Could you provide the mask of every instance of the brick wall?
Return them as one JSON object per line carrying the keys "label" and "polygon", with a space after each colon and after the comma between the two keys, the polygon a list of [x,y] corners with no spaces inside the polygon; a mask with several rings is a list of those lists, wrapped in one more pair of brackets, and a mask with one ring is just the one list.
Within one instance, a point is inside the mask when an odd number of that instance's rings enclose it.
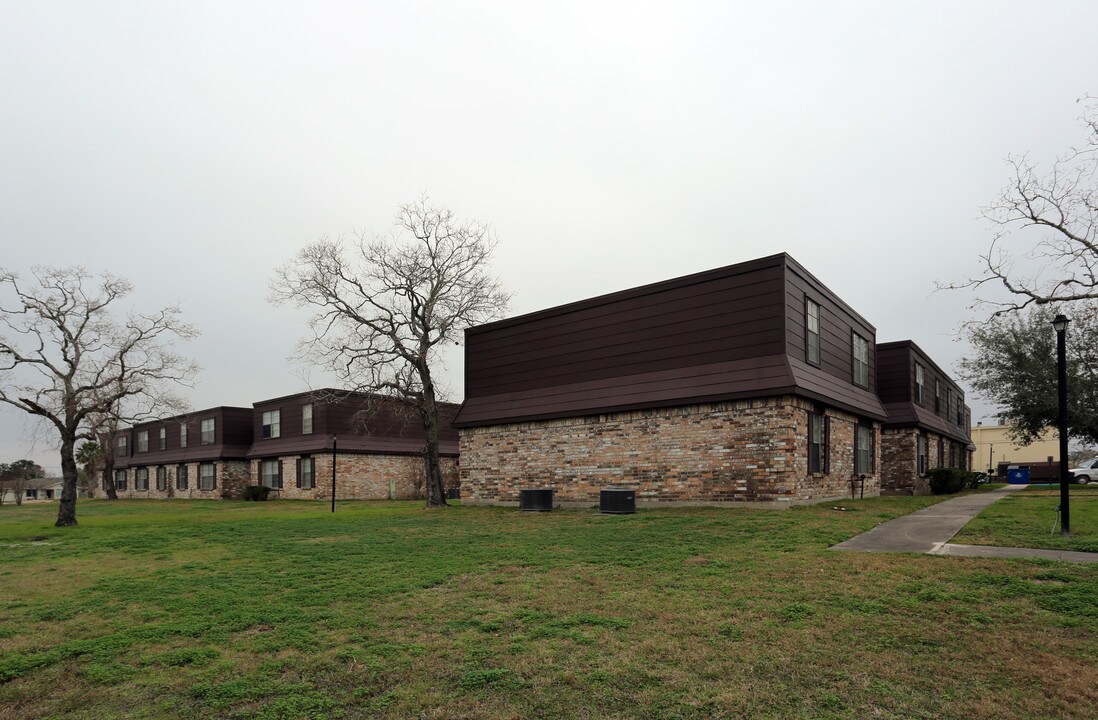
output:
{"label": "brick wall", "polygon": [[[408,499],[424,497],[425,488],[421,486],[417,492],[414,481],[424,474],[423,459],[419,456],[338,453],[336,457],[336,498],[349,500]],[[283,488],[270,496],[288,499],[331,499],[332,461],[330,453],[313,455],[315,468],[315,488],[297,488],[297,461],[300,456],[282,456]],[[448,487],[454,486],[458,479],[457,460],[453,458],[441,458],[443,475]],[[260,484],[260,460],[253,460],[251,464],[248,484]]]}
{"label": "brick wall", "polygon": [[[337,454],[337,499],[410,499],[416,497],[413,473],[423,473],[422,459],[418,456],[341,454]],[[246,461],[219,461],[215,463],[217,488],[208,491],[200,490],[198,481],[199,463],[187,463],[188,487],[185,491],[176,488],[177,464],[165,465],[169,485],[165,491],[156,488],[156,465],[147,466],[149,474],[149,490],[135,490],[135,467],[127,469],[127,490],[117,492],[120,498],[141,498],[162,499],[175,498],[216,499],[223,497],[241,498],[246,485],[259,483],[259,460]],[[297,456],[280,457],[283,462],[283,489],[270,496],[297,499],[331,499],[331,454],[315,455],[316,488],[310,489],[296,488]],[[459,482],[457,458],[442,458],[443,477],[447,487],[457,487]]]}
{"label": "brick wall", "polygon": [[[808,474],[807,429],[810,403],[790,396],[779,398],[748,400],[466,429],[461,430],[461,478],[463,499],[471,503],[515,503],[521,488],[554,488],[557,502],[590,504],[597,502],[599,489],[606,487],[636,487],[638,502],[718,503],[732,501],[770,501],[788,504],[850,495],[856,417],[830,408],[830,472]],[[869,496],[878,494],[877,476],[869,475],[864,493]]]}
{"label": "brick wall", "polygon": [[[918,450],[917,439],[920,432],[917,428],[887,428],[882,433],[881,466],[881,494],[920,495],[930,494],[930,488],[926,477],[918,474],[917,455]],[[950,440],[938,434],[927,432],[927,447],[928,469],[948,466]],[[939,455],[939,440],[943,441],[943,452]]]}
{"label": "brick wall", "polygon": [[119,498],[150,499],[184,498],[201,499],[219,499],[223,497],[240,498],[248,476],[248,461],[225,460],[214,462],[216,487],[211,490],[199,490],[199,463],[186,463],[188,483],[188,489],[182,490],[176,487],[177,464],[164,465],[167,478],[167,489],[157,490],[157,465],[146,466],[149,474],[149,487],[147,491],[135,489],[135,466],[127,469],[127,489],[116,492]]}

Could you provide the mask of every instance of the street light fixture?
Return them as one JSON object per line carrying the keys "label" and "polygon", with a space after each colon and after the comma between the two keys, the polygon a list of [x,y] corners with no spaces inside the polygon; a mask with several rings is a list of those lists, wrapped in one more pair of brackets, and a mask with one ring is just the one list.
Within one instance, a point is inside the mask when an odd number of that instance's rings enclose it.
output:
{"label": "street light fixture", "polygon": [[1057,334],[1058,405],[1059,446],[1060,460],[1060,506],[1062,535],[1066,537],[1070,535],[1069,486],[1068,438],[1067,433],[1067,384],[1066,361],[1066,335],[1069,319],[1061,313],[1057,315],[1052,324]]}

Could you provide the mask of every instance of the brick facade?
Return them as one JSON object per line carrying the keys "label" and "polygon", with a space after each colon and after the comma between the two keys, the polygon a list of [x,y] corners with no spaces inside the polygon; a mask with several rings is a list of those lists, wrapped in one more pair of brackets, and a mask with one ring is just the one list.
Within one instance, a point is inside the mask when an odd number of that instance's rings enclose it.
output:
{"label": "brick facade", "polygon": [[[413,477],[415,473],[423,474],[422,459],[418,456],[339,453],[337,457],[336,476],[337,499],[411,499],[417,497]],[[199,490],[199,463],[187,463],[187,489],[177,489],[177,465],[164,465],[168,488],[157,490],[157,466],[132,466],[126,470],[127,489],[118,491],[119,498],[150,499],[189,498],[196,499],[242,498],[245,485],[259,484],[259,460],[247,461],[215,461],[216,488],[209,490]],[[297,456],[283,456],[283,488],[271,494],[270,498],[303,499],[331,499],[331,454],[314,455],[316,487],[311,489],[297,488]],[[447,488],[459,487],[458,459],[444,456],[441,460],[444,480]],[[149,475],[149,490],[135,490],[135,474],[138,467],[147,468]]]}
{"label": "brick facade", "polygon": [[[764,501],[786,505],[849,496],[854,463],[855,416],[829,408],[824,413],[830,417],[829,473],[808,473],[808,416],[814,405],[791,395],[776,398],[745,400],[461,429],[460,438],[462,499],[470,503],[508,504],[517,502],[520,488],[553,488],[558,503],[596,504],[599,490],[605,487],[636,487],[638,503],[722,503],[732,501]],[[867,497],[879,494],[877,476],[871,473],[864,484]],[[874,424],[875,449],[880,447],[879,425]],[[873,469],[879,466],[879,453],[874,452]]]}
{"label": "brick facade", "polygon": [[[199,468],[203,463],[195,462],[183,463],[187,469],[187,489],[178,489],[176,484],[179,464],[164,465],[168,486],[163,490],[157,489],[157,465],[133,466],[125,469],[127,489],[117,491],[118,498],[149,499],[159,499],[178,498],[201,499],[240,498],[248,479],[248,462],[243,460],[221,460],[213,462],[215,469],[215,487],[210,490],[199,489]],[[139,467],[147,469],[149,474],[148,490],[135,490],[136,471]]]}
{"label": "brick facade", "polygon": [[[930,488],[925,475],[918,474],[917,454],[919,429],[915,428],[886,428],[882,431],[881,442],[881,493],[885,495],[930,495]],[[927,468],[937,468],[949,465],[948,453],[951,440],[935,433],[927,432]]]}
{"label": "brick facade", "polygon": [[[336,499],[376,500],[383,499],[413,499],[425,497],[425,489],[422,484],[416,489],[416,480],[424,476],[423,460],[421,456],[336,453]],[[299,488],[297,481],[298,456],[283,456],[276,459],[282,462],[282,488],[272,493],[270,497],[289,499],[331,499],[332,463],[331,453],[311,455],[314,460],[315,488]],[[441,461],[444,482],[447,488],[458,487],[458,459],[442,456]],[[260,484],[260,468],[262,460],[252,460],[248,484]]]}

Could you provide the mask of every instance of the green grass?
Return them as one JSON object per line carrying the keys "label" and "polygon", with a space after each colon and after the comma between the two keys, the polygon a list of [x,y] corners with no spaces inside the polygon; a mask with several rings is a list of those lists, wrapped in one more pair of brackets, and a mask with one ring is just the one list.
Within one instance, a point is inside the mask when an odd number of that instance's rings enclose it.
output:
{"label": "green grass", "polygon": [[1050,533],[1056,518],[1056,510],[1060,501],[1060,489],[1055,486],[1034,486],[1015,492],[991,506],[970,522],[952,539],[954,543],[1098,552],[1098,485],[1070,485],[1070,516],[1072,536],[1068,538],[1062,537],[1057,524],[1055,533]]}
{"label": "green grass", "polygon": [[52,528],[53,506],[0,507],[0,718],[1092,718],[1098,707],[1098,568],[1040,561],[838,553],[826,547],[882,522],[942,499],[895,497],[843,502],[843,513],[827,505],[780,511],[748,507],[666,509],[612,517],[579,510],[527,514],[508,509],[456,507],[430,512],[413,503],[345,503],[334,516],[321,504],[289,502],[141,501],[81,502],[78,528]]}

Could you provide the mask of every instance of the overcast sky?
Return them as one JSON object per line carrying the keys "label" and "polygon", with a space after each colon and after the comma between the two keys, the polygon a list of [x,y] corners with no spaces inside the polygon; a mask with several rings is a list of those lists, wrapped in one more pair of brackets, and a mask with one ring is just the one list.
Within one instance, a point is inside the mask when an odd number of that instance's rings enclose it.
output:
{"label": "overcast sky", "polygon": [[[176,303],[203,335],[184,350],[203,367],[191,406],[239,405],[307,389],[288,358],[304,328],[304,315],[265,302],[272,271],[308,241],[358,230],[388,233],[397,206],[426,193],[462,216],[490,221],[501,242],[493,268],[514,293],[511,315],[783,251],[789,252],[877,327],[878,342],[912,338],[949,371],[967,348],[954,337],[972,299],[967,292],[934,292],[934,282],[973,274],[991,233],[978,213],[1008,181],[1007,153],[1020,152],[1048,161],[1082,138],[1077,97],[1098,91],[1098,3],[1086,2],[641,3],[430,3],[64,2],[0,0],[0,266],[26,272],[33,264],[78,264],[127,277],[138,286],[131,300],[144,309]],[[0,408],[0,461],[30,456],[55,471],[60,464],[46,443],[30,449],[24,416]],[[461,397],[461,352],[449,358],[446,375],[454,400]],[[988,414],[987,406],[970,397],[976,420]]]}

